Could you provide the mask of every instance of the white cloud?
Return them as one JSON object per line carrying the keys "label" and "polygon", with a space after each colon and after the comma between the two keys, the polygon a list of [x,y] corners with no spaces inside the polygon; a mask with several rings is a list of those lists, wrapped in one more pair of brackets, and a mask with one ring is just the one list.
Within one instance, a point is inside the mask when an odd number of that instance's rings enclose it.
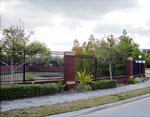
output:
{"label": "white cloud", "polygon": [[139,44],[141,49],[149,49],[150,47],[150,36],[148,37],[144,37],[137,34],[135,34],[135,36],[133,37],[135,37],[134,41]]}
{"label": "white cloud", "polygon": [[[149,48],[150,36],[150,7],[149,8],[150,0],[142,0],[136,1],[138,0],[126,1],[41,1],[37,0],[31,1],[16,0],[12,1],[2,1],[2,10],[0,11],[2,15],[2,20],[1,24],[7,27],[15,23],[15,17],[18,21],[19,17],[24,23],[26,29],[34,30],[35,34],[31,36],[31,40],[38,40],[45,43],[51,50],[68,51],[72,49],[74,39],[78,39],[81,45],[84,41],[88,41],[89,35],[93,34],[95,38],[101,39],[104,34],[108,34],[121,35],[123,30],[126,29],[129,34],[135,34],[135,42],[138,42],[142,47]],[[141,39],[145,40],[142,43]]]}

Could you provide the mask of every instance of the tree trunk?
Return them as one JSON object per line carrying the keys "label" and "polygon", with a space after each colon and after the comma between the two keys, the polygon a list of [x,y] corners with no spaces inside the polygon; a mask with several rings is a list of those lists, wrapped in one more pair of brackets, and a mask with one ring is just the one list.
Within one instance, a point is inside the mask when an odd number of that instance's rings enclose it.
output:
{"label": "tree trunk", "polygon": [[13,85],[14,74],[13,67],[13,61],[11,61],[11,85]]}
{"label": "tree trunk", "polygon": [[109,65],[110,77],[111,81],[112,80],[112,76],[111,67],[110,58],[109,60]]}
{"label": "tree trunk", "polygon": [[112,75],[111,68],[111,64],[109,64],[109,68],[110,74],[110,78],[112,81]]}

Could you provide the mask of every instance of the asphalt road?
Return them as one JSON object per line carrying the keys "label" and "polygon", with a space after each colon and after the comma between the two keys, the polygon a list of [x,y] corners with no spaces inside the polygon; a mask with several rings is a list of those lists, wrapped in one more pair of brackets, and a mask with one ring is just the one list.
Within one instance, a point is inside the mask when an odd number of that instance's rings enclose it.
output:
{"label": "asphalt road", "polygon": [[70,112],[59,114],[48,116],[45,117],[150,117],[150,93],[148,94],[147,94],[131,98],[130,99],[124,100],[117,102],[107,104],[94,107]]}
{"label": "asphalt road", "polygon": [[150,97],[136,101],[130,103],[117,106],[110,108],[109,108],[102,110],[90,113],[86,115],[83,116],[92,117],[150,117]]}

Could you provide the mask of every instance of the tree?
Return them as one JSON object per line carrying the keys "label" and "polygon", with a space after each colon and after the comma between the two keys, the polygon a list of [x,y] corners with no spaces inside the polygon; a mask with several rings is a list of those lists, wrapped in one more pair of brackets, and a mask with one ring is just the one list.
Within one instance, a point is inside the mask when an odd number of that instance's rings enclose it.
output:
{"label": "tree", "polygon": [[[126,30],[123,30],[123,35],[118,38],[112,35],[105,36],[101,41],[99,41],[96,39],[95,39],[93,35],[91,35],[88,42],[87,43],[85,42],[81,45],[83,46],[78,46],[75,51],[76,51],[76,54],[83,55],[90,55],[94,56],[98,59],[97,66],[97,71],[98,76],[105,76],[110,75],[111,80],[112,78],[112,76],[111,67],[113,63],[120,63],[125,61],[128,57],[133,57],[135,60],[137,56],[138,57],[137,51],[139,51],[138,46],[139,48],[139,45],[133,41],[133,37],[128,36]],[[80,59],[82,58],[77,59],[76,57],[75,63],[77,67],[78,70],[83,70],[85,67],[87,70],[93,65],[89,63],[93,62],[94,64],[94,61],[85,59],[85,60]],[[106,69],[107,64],[109,66],[109,70]],[[142,52],[141,54],[144,59],[144,56]],[[77,41],[76,41],[76,42],[80,43]],[[119,69],[118,72],[120,72]],[[123,63],[122,66],[124,65]],[[120,64],[119,66],[121,66]]]}
{"label": "tree", "polygon": [[124,41],[132,46],[132,50],[131,48],[130,51],[128,53],[128,57],[132,57],[134,61],[135,60],[138,59],[138,56],[141,55],[143,60],[144,58],[146,62],[146,65],[148,65],[148,56],[147,58],[145,53],[140,51],[139,49],[139,45],[132,40],[134,39],[128,36],[127,37],[127,33],[126,30],[123,30],[123,34],[120,38],[121,41]]}
{"label": "tree", "polygon": [[[86,68],[86,69],[88,73],[93,72],[94,72],[94,68],[95,64],[94,65],[95,58],[94,60],[95,50],[95,46],[97,45],[97,41],[94,37],[93,35],[90,35],[89,41],[88,42],[84,42],[81,47],[80,45],[79,47],[79,41],[76,39],[73,43],[75,44],[73,44],[74,46],[72,50],[74,50],[77,55],[91,55],[91,56],[87,57],[84,56],[82,57],[79,56],[75,58],[75,63],[76,69],[74,70],[78,71],[83,70]],[[93,56],[93,58],[91,57],[92,55]]]}
{"label": "tree", "polygon": [[50,64],[52,64],[54,66],[62,66],[64,62],[64,57],[56,56],[54,58],[50,60]]}
{"label": "tree", "polygon": [[4,61],[7,59],[7,56],[2,53],[2,48],[0,48],[0,58],[3,62]]}
{"label": "tree", "polygon": [[[45,51],[41,52],[39,53],[41,54],[38,54],[34,55],[29,58],[30,63],[38,63],[40,65],[44,65],[46,63],[50,62],[50,60],[52,57],[51,58],[51,53],[49,48],[46,48]],[[44,46],[46,45],[41,45]]]}
{"label": "tree", "polygon": [[72,51],[75,51],[76,53],[76,51],[79,46],[79,42],[76,38],[73,43],[73,46]]}
{"label": "tree", "polygon": [[8,61],[9,59],[10,65],[6,62],[2,61],[2,59],[0,59],[0,63],[1,61],[3,65],[4,63],[11,71],[11,85],[13,85],[14,72],[20,67],[25,64],[30,57],[37,54],[37,53],[41,53],[45,51],[46,49],[46,45],[39,42],[35,42],[29,43],[28,44],[31,33],[25,34],[24,29],[24,27],[23,22],[22,24],[20,20],[20,26],[11,25],[9,28],[4,28],[4,30],[2,32],[3,36],[2,40],[3,42],[2,47],[2,51],[6,54]]}
{"label": "tree", "polygon": [[126,30],[123,30],[123,35],[118,38],[116,38],[112,35],[108,35],[106,38],[106,35],[102,41],[101,40],[98,47],[97,50],[96,48],[97,52],[96,56],[100,62],[109,64],[110,79],[112,79],[111,65],[114,63],[119,63],[117,62],[123,61],[127,59],[127,57],[134,57],[134,55],[136,58],[137,54],[136,57],[135,54],[135,52],[140,49],[138,49],[139,45],[135,43],[134,44],[133,37],[129,37]]}
{"label": "tree", "polygon": [[124,28],[123,33],[123,35],[119,37],[120,41],[123,43],[127,44],[128,46],[128,48],[124,46],[123,47],[129,50],[127,56],[128,57],[133,57],[131,58],[135,59],[135,51],[140,50],[138,49],[139,45],[133,41],[133,37],[129,37],[127,34],[127,32]]}
{"label": "tree", "polygon": [[118,60],[116,59],[122,58],[120,59],[127,58],[128,54],[128,52],[132,50],[133,48],[132,44],[129,43],[122,39],[121,41],[119,38],[115,38],[115,36],[111,35],[107,35],[109,36],[105,36],[99,43],[99,45],[96,50],[97,51],[96,53],[96,57],[101,63],[105,63],[109,65],[110,80],[111,78],[112,80],[112,72],[111,68],[112,64],[116,62]]}
{"label": "tree", "polygon": [[99,46],[98,48],[97,46],[97,50],[96,57],[101,63],[107,63],[109,64],[110,78],[112,79],[111,65],[113,64],[116,57],[117,53],[119,53],[117,47],[118,43],[118,39],[114,38],[114,36],[112,35],[108,35],[108,37],[106,37],[102,40],[100,41]]}
{"label": "tree", "polygon": [[146,54],[143,52],[142,52],[137,48],[135,48],[132,55],[129,56],[133,58],[133,60],[135,60],[139,58],[139,54],[140,55],[143,57],[141,58],[147,60]]}
{"label": "tree", "polygon": [[79,46],[79,42],[76,38],[74,42],[73,41],[73,46],[72,51],[75,51],[76,54],[81,55],[94,55],[95,51],[95,47],[97,46],[98,42],[98,40],[94,38],[95,37],[91,34],[88,42],[86,43],[87,42],[83,42],[82,46]]}

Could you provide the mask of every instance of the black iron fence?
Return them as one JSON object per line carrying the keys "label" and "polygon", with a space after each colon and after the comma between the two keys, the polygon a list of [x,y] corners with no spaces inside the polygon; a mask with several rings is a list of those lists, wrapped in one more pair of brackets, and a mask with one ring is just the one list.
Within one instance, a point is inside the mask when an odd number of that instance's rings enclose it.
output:
{"label": "black iron fence", "polygon": [[[19,67],[15,72],[14,74],[14,78],[13,82],[24,82],[30,80],[30,79],[25,78],[30,76],[34,78],[36,79],[34,80],[49,80],[60,79],[64,79],[64,52],[61,52],[51,51],[51,54],[47,57],[49,58],[40,58],[40,56],[35,56],[35,58],[31,58],[30,61],[23,66]],[[75,72],[82,71],[85,69],[86,69],[86,73],[90,73],[93,74],[93,78],[108,77],[110,76],[109,67],[109,65],[108,64],[99,62],[94,56],[86,55],[75,55]],[[0,64],[0,79],[2,83],[7,82],[11,82],[11,70],[5,65],[1,63]],[[119,62],[121,63],[116,63],[112,65],[112,75],[115,76],[126,75],[126,62]],[[133,75],[137,74],[140,72],[139,63],[135,63],[135,61],[133,61]],[[9,65],[11,64],[8,61],[4,61]]]}
{"label": "black iron fence", "polygon": [[[94,56],[86,55],[76,55],[75,58],[75,70],[76,72],[80,71],[84,71],[82,70],[86,69],[86,73],[90,73],[93,74],[93,78],[108,77],[110,76],[109,68],[109,64],[99,62]],[[117,63],[112,65],[111,71],[112,69],[112,74],[113,76],[126,75],[126,63],[125,61],[123,62]]]}
{"label": "black iron fence", "polygon": [[90,73],[93,74],[93,77],[96,77],[95,72],[95,67],[96,69],[95,64],[95,58],[93,56],[87,55],[75,55],[75,72],[77,73],[79,71],[84,71],[82,70],[86,69],[86,73]]}
{"label": "black iron fence", "polygon": [[136,63],[134,60],[133,63],[133,75],[140,74],[140,69],[141,71],[142,74],[142,64],[140,63]]}
{"label": "black iron fence", "polygon": [[126,75],[126,61],[122,61],[124,62],[118,62],[114,64],[113,65],[113,72],[114,70],[113,75],[114,73],[113,77],[114,76]]}
{"label": "black iron fence", "polygon": [[[17,68],[13,75],[14,77],[13,82],[22,82],[29,81],[34,79],[35,80],[40,80],[40,81],[60,79],[64,79],[64,52],[51,51],[51,54],[46,58],[39,58],[42,56],[37,55],[32,58],[28,59],[31,60],[26,63],[26,64],[21,66]],[[1,83],[7,83],[11,82],[11,78],[12,72],[11,74],[11,69],[7,68],[9,67],[7,66],[1,62],[0,63],[0,79]],[[10,62],[8,61],[2,61],[5,62],[9,65],[10,68]],[[14,64],[15,66],[15,61]]]}
{"label": "black iron fence", "polygon": [[109,77],[110,75],[109,69],[109,65],[104,63],[102,63],[97,60],[97,69],[96,67],[97,71],[97,77],[95,78],[105,77]]}
{"label": "black iron fence", "polygon": [[[8,66],[7,66],[3,64],[2,63],[1,61],[0,63],[0,82],[10,82],[12,77],[12,74],[11,69],[12,69],[10,65],[10,62],[8,61],[6,61],[4,62],[8,64]],[[13,80],[14,82],[18,82],[23,80],[23,68],[24,70],[23,66],[20,67],[16,68],[18,67],[13,68],[16,69],[13,76]],[[25,70],[27,68],[26,66]],[[14,64],[15,66],[15,61]]]}

